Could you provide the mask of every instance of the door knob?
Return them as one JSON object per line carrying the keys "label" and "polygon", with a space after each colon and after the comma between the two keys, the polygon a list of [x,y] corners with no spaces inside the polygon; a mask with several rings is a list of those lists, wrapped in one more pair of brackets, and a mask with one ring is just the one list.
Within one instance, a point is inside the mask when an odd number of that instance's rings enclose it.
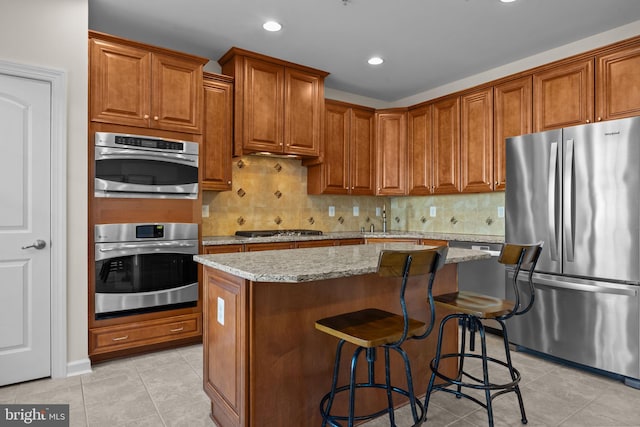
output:
{"label": "door knob", "polygon": [[47,243],[43,240],[38,239],[34,244],[26,246],[23,246],[22,249],[25,249],[34,248],[39,250],[45,248],[46,244]]}

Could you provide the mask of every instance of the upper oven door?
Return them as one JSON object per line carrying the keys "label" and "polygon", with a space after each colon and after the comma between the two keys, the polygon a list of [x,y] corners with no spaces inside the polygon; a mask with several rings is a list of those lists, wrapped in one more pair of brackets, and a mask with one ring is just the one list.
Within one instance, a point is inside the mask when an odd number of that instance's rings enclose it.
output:
{"label": "upper oven door", "polygon": [[153,149],[123,145],[116,147],[95,145],[95,197],[102,197],[169,198],[181,198],[196,199],[198,194],[198,154],[180,153],[173,150]]}

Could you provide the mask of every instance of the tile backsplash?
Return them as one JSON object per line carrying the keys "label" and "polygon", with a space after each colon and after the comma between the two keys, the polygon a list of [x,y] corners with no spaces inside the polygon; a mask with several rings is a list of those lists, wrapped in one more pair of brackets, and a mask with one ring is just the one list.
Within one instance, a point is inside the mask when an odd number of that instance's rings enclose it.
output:
{"label": "tile backsplash", "polygon": [[[307,195],[307,169],[296,159],[255,156],[244,156],[233,160],[233,191],[221,192],[204,191],[203,204],[209,206],[209,216],[203,218],[203,236],[232,235],[236,230],[289,229],[301,228],[320,230],[325,232],[356,231],[363,228],[368,231],[372,223],[377,231],[382,231],[382,217],[376,214],[385,207],[387,218],[387,229],[397,231],[418,231],[500,235],[504,235],[504,218],[498,218],[498,207],[504,206],[504,192],[462,195],[408,197],[393,197],[314,195]],[[335,212],[334,216],[329,216],[330,206]],[[435,206],[435,218],[429,215]]]}

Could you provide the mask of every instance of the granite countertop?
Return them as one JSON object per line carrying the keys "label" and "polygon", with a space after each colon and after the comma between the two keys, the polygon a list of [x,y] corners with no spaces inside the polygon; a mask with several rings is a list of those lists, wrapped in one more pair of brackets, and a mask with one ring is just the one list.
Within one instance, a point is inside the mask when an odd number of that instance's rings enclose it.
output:
{"label": "granite countertop", "polygon": [[318,236],[291,236],[257,237],[219,236],[203,236],[202,243],[204,246],[211,245],[224,245],[235,244],[258,243],[297,241],[340,239],[361,238],[409,238],[472,242],[493,243],[504,243],[504,236],[448,233],[441,233],[406,231],[370,232],[362,232],[354,231],[352,232],[331,232]]}
{"label": "granite countertop", "polygon": [[[294,283],[305,282],[352,276],[373,273],[377,271],[379,252],[384,249],[409,250],[420,250],[430,247],[403,243],[355,245],[262,251],[203,255],[194,255],[194,260],[208,267],[214,268],[248,280],[259,282],[273,282]],[[491,258],[487,252],[457,248],[449,248],[446,260],[447,264]]]}

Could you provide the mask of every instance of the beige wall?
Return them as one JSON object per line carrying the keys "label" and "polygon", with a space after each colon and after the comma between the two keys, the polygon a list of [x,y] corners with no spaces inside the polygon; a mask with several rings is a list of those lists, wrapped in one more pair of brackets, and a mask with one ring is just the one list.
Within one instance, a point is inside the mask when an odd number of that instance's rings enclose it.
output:
{"label": "beige wall", "polygon": [[68,326],[67,330],[68,344],[68,362],[87,359],[87,155],[87,52],[88,0],[0,0],[0,58],[7,61],[64,70],[67,78],[67,195],[67,229],[68,279],[67,288]]}
{"label": "beige wall", "polygon": [[[388,230],[399,231],[416,231],[504,235],[504,219],[497,216],[498,207],[504,207],[504,192],[482,194],[417,197],[394,197],[307,195],[307,171],[300,160],[255,156],[245,156],[233,162],[233,190],[228,192],[204,192],[203,204],[209,206],[209,217],[203,218],[203,236],[230,235],[237,230],[282,229],[302,228],[320,230],[326,232],[357,231],[364,227],[368,231],[372,223],[377,231],[382,231],[382,217],[376,215],[376,207],[386,209]],[[330,205],[335,208],[335,216],[330,217],[328,213]],[[436,217],[430,217],[430,207],[436,207]],[[358,207],[359,215],[354,217],[353,207]]]}

